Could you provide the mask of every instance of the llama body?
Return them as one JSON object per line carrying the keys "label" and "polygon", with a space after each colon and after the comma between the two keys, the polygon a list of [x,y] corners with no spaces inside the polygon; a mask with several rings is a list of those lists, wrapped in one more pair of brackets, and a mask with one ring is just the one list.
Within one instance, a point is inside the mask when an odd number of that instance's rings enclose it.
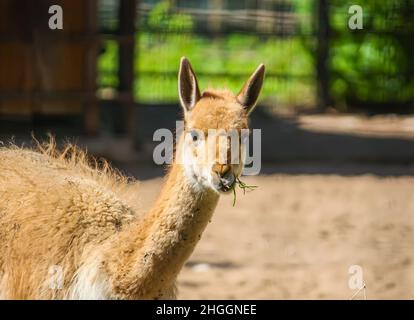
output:
{"label": "llama body", "polygon": [[[15,299],[91,299],[142,298],[147,299],[175,298],[175,277],[182,265],[175,262],[178,254],[182,255],[179,261],[185,262],[201,235],[192,231],[202,232],[212,215],[219,196],[213,192],[200,192],[185,183],[177,183],[176,176],[166,180],[175,185],[171,187],[178,196],[170,199],[167,195],[160,200],[153,215],[143,213],[139,208],[135,208],[131,195],[139,193],[139,184],[122,182],[110,177],[101,178],[98,172],[86,171],[78,164],[68,168],[66,162],[32,151],[15,149],[0,151],[0,192],[2,200],[0,206],[0,297]],[[63,284],[61,288],[53,288],[54,275],[50,273],[55,266],[63,268]],[[141,252],[153,258],[141,264],[138,270],[134,270],[135,256]],[[162,212],[161,207],[171,205],[169,214],[156,219]],[[181,251],[173,249],[184,241],[194,245],[183,246]],[[142,281],[133,286],[134,278],[141,278],[136,272],[143,273]],[[144,289],[147,281],[152,289],[158,283],[157,290],[152,291]],[[164,250],[169,251],[174,255],[170,264]],[[19,172],[6,169],[14,164],[19,166]],[[170,176],[183,174],[178,169],[169,173]],[[182,206],[203,206],[183,211]],[[188,193],[192,193],[191,198],[199,197],[199,201],[189,201]],[[150,244],[144,242],[151,231]],[[164,260],[154,265],[154,258]],[[187,216],[197,212],[200,217]],[[158,266],[165,270],[156,271]],[[126,260],[120,264],[118,259]],[[152,231],[151,226],[158,232]]]}
{"label": "llama body", "polygon": [[[96,260],[91,261],[91,257],[88,252],[88,247],[100,246],[126,224],[135,219],[134,212],[120,196],[120,190],[112,187],[108,178],[106,187],[91,171],[89,174],[76,166],[70,167],[64,162],[50,157],[49,155],[16,149],[0,151],[0,213],[0,297],[5,298],[27,299],[40,298],[111,298],[104,289],[103,276],[97,274]],[[62,289],[51,290],[49,281],[53,276],[48,270],[54,266],[62,266],[64,285]],[[82,279],[84,289],[77,283]]]}
{"label": "llama body", "polygon": [[[187,60],[182,58],[179,76],[179,94],[185,113],[186,131],[191,134],[181,136],[178,146],[184,146],[183,156],[185,164],[174,163],[167,174],[160,196],[148,212],[143,212],[139,207],[139,184],[128,180],[110,170],[95,169],[87,165],[83,154],[75,149],[69,149],[62,154],[57,154],[52,145],[48,150],[36,151],[15,148],[0,148],[0,299],[167,299],[175,298],[175,280],[184,263],[189,257],[211,218],[219,199],[220,192],[230,191],[236,177],[240,175],[243,164],[221,164],[215,159],[210,163],[198,164],[196,160],[204,146],[192,136],[193,127],[205,132],[209,128],[247,128],[247,117],[254,107],[263,81],[263,66],[259,67],[236,97],[227,92],[211,91],[200,94],[195,76]],[[61,272],[60,278],[56,279],[55,272]]]}

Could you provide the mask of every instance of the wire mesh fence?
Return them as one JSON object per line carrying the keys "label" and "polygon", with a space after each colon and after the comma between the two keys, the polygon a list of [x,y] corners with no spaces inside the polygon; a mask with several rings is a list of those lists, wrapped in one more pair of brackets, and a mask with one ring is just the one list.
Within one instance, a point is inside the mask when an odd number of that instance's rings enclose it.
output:
{"label": "wire mesh fence", "polygon": [[[414,64],[410,56],[414,49],[412,39],[414,35],[414,2],[405,0],[381,1],[364,0],[361,4],[363,11],[363,30],[351,30],[348,25],[350,3],[342,0],[325,1],[328,33],[326,37],[318,37],[322,21],[318,7],[320,0],[268,0],[264,1],[248,0],[241,1],[227,0],[201,1],[189,0],[140,0],[138,4],[137,20],[134,97],[137,101],[145,103],[173,103],[177,102],[176,83],[176,72],[180,56],[186,55],[194,65],[202,87],[227,87],[234,91],[238,91],[246,78],[259,63],[264,63],[268,69],[261,99],[271,110],[289,108],[314,108],[320,102],[318,88],[321,79],[318,67],[323,68],[328,77],[326,87],[332,106],[345,112],[353,106],[389,112],[410,110],[414,97]],[[103,48],[99,61],[99,85],[104,88],[117,88],[117,43],[108,41]],[[106,32],[116,32],[117,24],[115,13],[119,0],[100,0],[100,28]],[[326,41],[326,52],[320,52],[318,45],[319,41]],[[327,60],[319,60],[322,53]]]}

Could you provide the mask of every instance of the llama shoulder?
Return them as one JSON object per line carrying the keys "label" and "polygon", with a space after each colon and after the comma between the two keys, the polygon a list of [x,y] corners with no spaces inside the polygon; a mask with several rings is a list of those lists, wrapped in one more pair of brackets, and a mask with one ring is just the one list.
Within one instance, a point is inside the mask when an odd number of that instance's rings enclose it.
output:
{"label": "llama shoulder", "polygon": [[[65,235],[83,242],[104,239],[121,229],[126,224],[134,219],[135,212],[122,198],[122,193],[116,190],[116,183],[102,183],[94,176],[99,177],[99,173],[89,172],[84,168],[70,167],[62,161],[57,161],[49,156],[35,152],[22,150],[6,150],[0,152],[0,193],[2,201],[0,203],[0,233],[12,234],[7,229],[24,229],[26,234],[32,239],[40,240],[42,237],[50,239],[57,235],[64,239]],[[109,176],[99,178],[109,180]]]}

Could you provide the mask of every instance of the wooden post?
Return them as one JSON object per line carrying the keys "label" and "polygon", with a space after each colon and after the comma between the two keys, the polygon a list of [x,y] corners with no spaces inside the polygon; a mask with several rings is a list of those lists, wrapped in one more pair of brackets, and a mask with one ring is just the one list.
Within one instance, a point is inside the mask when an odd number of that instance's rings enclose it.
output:
{"label": "wooden post", "polygon": [[135,76],[134,71],[135,43],[135,32],[136,22],[137,0],[121,0],[119,10],[119,36],[126,39],[126,41],[119,42],[119,69],[118,73],[119,79],[119,86],[118,88],[121,99],[120,100],[124,110],[123,114],[125,115],[124,123],[127,132],[133,139],[134,129],[135,113],[133,89],[134,80]]}
{"label": "wooden post", "polygon": [[[210,30],[211,31],[215,34],[219,34],[222,29],[223,22],[222,18],[223,19],[222,15],[212,14],[210,14],[208,20],[208,26]],[[224,1],[222,0],[212,0],[210,4],[211,5],[210,9],[214,11],[219,11],[223,10],[224,5]]]}
{"label": "wooden post", "polygon": [[330,106],[332,102],[330,94],[329,55],[329,49],[330,41],[329,41],[331,30],[330,31],[329,9],[328,0],[317,0],[317,12],[316,16],[317,20],[317,39],[316,62],[317,90],[317,98],[318,108],[325,111]]}
{"label": "wooden post", "polygon": [[85,69],[85,89],[86,93],[84,111],[84,129],[86,134],[91,136],[99,133],[99,122],[100,116],[98,103],[96,98],[97,82],[96,84],[97,68],[98,39],[97,12],[97,0],[89,0],[84,2],[87,15],[87,23],[86,32],[89,37],[90,35],[93,40],[86,44],[87,47],[85,55],[85,63],[84,61]]}

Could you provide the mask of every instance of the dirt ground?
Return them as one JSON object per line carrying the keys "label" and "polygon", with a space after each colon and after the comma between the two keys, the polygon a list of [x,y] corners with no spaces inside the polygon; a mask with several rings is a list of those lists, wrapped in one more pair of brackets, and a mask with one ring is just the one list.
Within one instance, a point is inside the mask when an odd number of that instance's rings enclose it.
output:
{"label": "dirt ground", "polygon": [[[236,205],[232,207],[232,196],[223,196],[211,222],[198,246],[179,277],[179,299],[349,299],[358,290],[349,288],[350,266],[357,265],[362,268],[367,299],[414,299],[414,177],[405,176],[395,177],[382,177],[370,175],[345,176],[337,175],[302,175],[273,174],[245,178],[245,182],[260,186],[256,190],[245,195],[239,194]],[[156,197],[161,183],[160,177],[143,182],[143,198],[147,205]],[[365,299],[361,290],[354,299]]]}
{"label": "dirt ground", "polygon": [[[301,154],[292,153],[295,164],[288,161],[263,167],[262,175],[243,178],[246,182],[260,187],[244,196],[239,192],[236,207],[232,206],[233,199],[231,195],[222,197],[212,220],[195,251],[181,273],[178,280],[180,299],[349,299],[358,291],[349,287],[351,276],[349,268],[356,265],[362,268],[366,288],[365,292],[368,299],[414,299],[414,164],[400,148],[412,148],[414,144],[407,144],[414,136],[414,116],[386,116],[364,117],[352,115],[317,115],[300,117],[294,121],[306,132],[337,133],[351,136],[397,138],[409,139],[395,148],[392,141],[384,151],[401,156],[394,159],[404,159],[402,163],[395,165],[379,159],[375,148],[381,147],[385,140],[375,144],[365,143],[373,155],[369,163],[350,164],[348,158],[340,164],[335,161],[316,163],[301,163]],[[109,144],[105,141],[101,144],[114,151],[114,154],[101,153],[114,160],[124,150],[130,161],[118,167],[142,180],[141,197],[144,207],[148,207],[158,194],[162,180],[163,168],[150,169],[144,168],[131,159],[130,148],[123,148],[119,141]],[[296,131],[286,126],[287,143],[303,143],[295,152],[307,147],[315,141],[302,139],[302,135],[293,135]],[[335,152],[335,143],[339,140],[321,139],[329,145],[321,151]],[[361,146],[362,140],[352,140],[347,149]],[[355,299],[364,299],[363,291],[356,294]]]}

